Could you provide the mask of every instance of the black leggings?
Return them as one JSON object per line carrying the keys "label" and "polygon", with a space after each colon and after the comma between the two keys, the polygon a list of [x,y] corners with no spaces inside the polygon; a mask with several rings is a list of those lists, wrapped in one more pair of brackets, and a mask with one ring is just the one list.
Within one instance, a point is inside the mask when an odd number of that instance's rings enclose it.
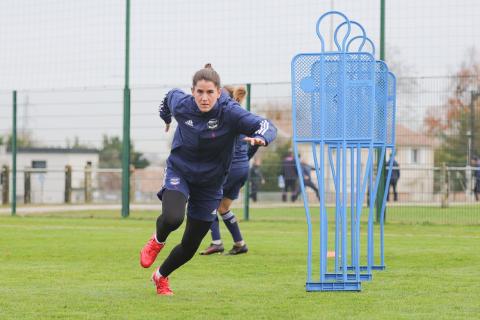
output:
{"label": "black leggings", "polygon": [[185,214],[185,206],[187,201],[185,197],[181,192],[177,191],[168,190],[164,190],[162,197],[162,214],[157,218],[156,227],[156,234],[158,242],[165,242],[169,234],[173,231],[179,228],[183,222]]}
{"label": "black leggings", "polygon": [[[181,243],[174,248],[160,267],[160,272],[162,276],[167,277],[175,270],[184,264],[192,258],[200,245],[202,240],[208,232],[212,222],[202,221],[187,217],[187,222]],[[165,190],[162,196],[162,213],[157,220],[157,238],[159,242],[164,242],[170,233],[178,228],[182,223],[184,219],[186,199],[182,193],[177,191]]]}

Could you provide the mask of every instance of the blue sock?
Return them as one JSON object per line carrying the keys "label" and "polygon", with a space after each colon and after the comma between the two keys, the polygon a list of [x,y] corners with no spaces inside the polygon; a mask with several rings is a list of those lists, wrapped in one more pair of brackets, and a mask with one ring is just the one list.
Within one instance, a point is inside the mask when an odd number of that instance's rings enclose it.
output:
{"label": "blue sock", "polygon": [[234,242],[238,242],[243,241],[243,240],[239,227],[238,223],[235,216],[232,211],[229,211],[222,215],[221,216],[227,228],[231,234],[234,241]]}
{"label": "blue sock", "polygon": [[216,216],[214,221],[212,223],[210,228],[211,232],[212,240],[215,241],[221,241],[221,236],[220,232],[218,216]]}

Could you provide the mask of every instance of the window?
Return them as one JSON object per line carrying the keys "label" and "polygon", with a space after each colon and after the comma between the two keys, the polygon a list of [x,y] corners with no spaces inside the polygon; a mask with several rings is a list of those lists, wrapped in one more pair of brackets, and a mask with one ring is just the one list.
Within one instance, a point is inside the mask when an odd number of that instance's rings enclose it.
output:
{"label": "window", "polygon": [[32,160],[32,164],[31,167],[35,169],[43,169],[47,168],[47,162],[44,160]]}
{"label": "window", "polygon": [[415,164],[419,163],[419,150],[417,149],[412,149],[411,159],[411,163]]}

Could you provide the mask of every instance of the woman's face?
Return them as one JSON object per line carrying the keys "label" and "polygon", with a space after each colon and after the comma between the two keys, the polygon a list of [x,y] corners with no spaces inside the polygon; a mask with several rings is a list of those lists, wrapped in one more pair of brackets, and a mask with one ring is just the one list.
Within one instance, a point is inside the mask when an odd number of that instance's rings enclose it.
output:
{"label": "woman's face", "polygon": [[221,92],[220,88],[217,88],[215,84],[211,81],[201,80],[192,88],[192,94],[198,107],[201,112],[208,112],[213,108],[217,101],[220,96]]}

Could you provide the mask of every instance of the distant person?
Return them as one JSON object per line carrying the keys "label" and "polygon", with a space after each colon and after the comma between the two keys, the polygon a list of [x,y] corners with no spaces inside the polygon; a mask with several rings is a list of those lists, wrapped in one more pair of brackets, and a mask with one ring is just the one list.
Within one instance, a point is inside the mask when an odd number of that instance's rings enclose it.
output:
{"label": "distant person", "polygon": [[[301,162],[301,167],[303,178],[305,188],[309,187],[314,190],[315,193],[318,200],[320,200],[319,191],[315,183],[312,181],[311,172],[314,168],[308,164],[303,160]],[[302,191],[298,190],[297,194],[297,198],[300,193]]]}
{"label": "distant person", "polygon": [[291,201],[293,202],[297,199],[298,193],[298,188],[297,184],[298,176],[295,161],[293,154],[290,149],[288,153],[285,157],[282,162],[282,173],[284,184],[282,195],[282,201],[285,202],[287,201],[289,190],[291,193]]}
{"label": "distant person", "polygon": [[[393,167],[391,175],[390,184],[388,188],[387,195],[387,201],[390,201],[390,187],[392,187],[393,191],[394,199],[393,199],[395,202],[398,201],[397,183],[400,177],[400,171],[398,162],[394,159],[393,160]],[[390,162],[390,159],[387,163],[387,166]]]}
{"label": "distant person", "polygon": [[260,184],[265,184],[265,180],[263,174],[261,170],[261,161],[259,158],[255,158],[253,165],[251,166],[249,174],[250,178],[250,197],[255,203],[258,199],[258,198],[257,194],[260,186]]}
{"label": "distant person", "polygon": [[473,164],[475,168],[473,173],[475,182],[474,183],[474,190],[475,200],[478,201],[479,201],[480,188],[480,157],[474,157],[473,162],[475,163]]}

